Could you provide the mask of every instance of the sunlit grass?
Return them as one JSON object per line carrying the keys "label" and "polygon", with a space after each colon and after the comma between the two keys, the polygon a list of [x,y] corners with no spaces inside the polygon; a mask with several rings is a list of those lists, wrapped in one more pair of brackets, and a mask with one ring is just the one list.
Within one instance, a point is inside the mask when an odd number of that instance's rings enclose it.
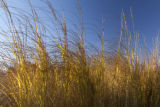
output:
{"label": "sunlit grass", "polygon": [[[50,13],[53,17],[53,21],[57,24],[57,31],[61,35],[57,38],[48,35],[46,26],[40,23],[38,14],[30,2],[29,2],[32,14],[32,16],[23,15],[15,18],[10,11],[6,3],[2,0],[1,1],[5,14],[6,13],[9,25],[8,28],[8,32],[3,30],[2,29],[1,34],[8,42],[3,41],[4,49],[2,55],[7,56],[3,59],[7,59],[3,66],[7,69],[0,79],[0,105],[8,107],[8,106],[23,107],[151,107],[160,107],[160,79],[158,45],[158,39],[151,53],[141,54],[138,40],[138,35],[135,31],[132,35],[128,29],[124,12],[122,12],[121,25],[121,33],[118,48],[114,51],[110,53],[105,53],[104,40],[104,27],[102,22],[102,31],[98,34],[101,44],[101,49],[97,49],[97,53],[88,54],[87,52],[88,46],[86,40],[86,34],[83,23],[83,19],[80,25],[81,30],[77,31],[73,35],[77,39],[70,38],[68,35],[68,28],[65,16],[59,19],[58,18],[51,4],[47,2]],[[143,61],[138,57],[144,56]],[[47,38],[53,41],[48,43]],[[20,22],[17,24],[17,20]]]}

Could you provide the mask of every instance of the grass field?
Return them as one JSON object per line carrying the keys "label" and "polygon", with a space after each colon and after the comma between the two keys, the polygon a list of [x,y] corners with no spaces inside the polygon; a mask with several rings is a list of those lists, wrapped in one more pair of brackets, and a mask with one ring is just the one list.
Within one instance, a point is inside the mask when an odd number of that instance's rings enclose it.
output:
{"label": "grass field", "polygon": [[[121,33],[120,38],[116,47],[108,52],[106,52],[104,37],[104,28],[102,22],[101,33],[98,33],[99,40],[101,43],[101,49],[90,48],[86,40],[86,34],[82,19],[79,25],[79,29],[71,32],[68,27],[69,23],[67,23],[65,16],[58,18],[53,6],[48,2],[46,2],[50,11],[50,15],[52,16],[52,20],[56,26],[49,27],[41,22],[39,19],[39,15],[29,1],[32,15],[22,14],[16,17],[14,15],[10,10],[6,3],[2,0],[1,1],[2,9],[6,15],[7,21],[8,29],[1,29],[0,34],[5,40],[1,41],[1,56],[3,57],[1,65],[0,88],[0,105],[6,107],[160,107],[160,86],[159,51],[159,42],[157,37],[151,52],[141,52],[139,45],[138,32],[131,33],[127,26],[124,12],[122,12],[121,23]],[[57,34],[55,38],[49,31],[48,29],[57,29]],[[92,51],[95,53],[88,53],[88,51]]]}

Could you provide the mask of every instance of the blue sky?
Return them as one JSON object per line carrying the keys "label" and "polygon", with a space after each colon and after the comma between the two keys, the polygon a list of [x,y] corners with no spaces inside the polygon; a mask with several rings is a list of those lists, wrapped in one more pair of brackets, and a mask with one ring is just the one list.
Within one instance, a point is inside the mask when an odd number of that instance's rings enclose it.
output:
{"label": "blue sky", "polygon": [[[128,25],[131,26],[130,9],[131,7],[134,15],[134,20],[135,30],[145,37],[149,45],[151,42],[152,38],[156,37],[156,35],[160,30],[160,0],[80,0],[83,13],[84,23],[86,28],[88,40],[93,41],[96,43],[100,43],[98,42],[97,41],[96,30],[101,28],[102,17],[103,18],[105,19],[105,39],[116,38],[118,38],[120,34],[120,30],[121,16],[122,9],[124,10],[127,17]],[[64,13],[62,12],[63,10],[65,15],[69,22],[70,23],[77,23],[78,19],[77,3],[76,0],[51,0],[49,1],[53,1],[52,4],[55,8],[56,10],[59,14]],[[27,11],[28,11],[28,7],[27,0],[7,0],[9,5],[22,8]],[[31,0],[34,6],[40,7],[45,9],[45,7],[41,1],[45,1],[43,0]]]}

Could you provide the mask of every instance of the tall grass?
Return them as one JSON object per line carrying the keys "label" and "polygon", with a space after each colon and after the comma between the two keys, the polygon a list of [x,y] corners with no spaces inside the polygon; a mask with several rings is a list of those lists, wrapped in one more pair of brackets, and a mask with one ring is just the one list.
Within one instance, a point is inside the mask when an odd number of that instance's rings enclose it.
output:
{"label": "tall grass", "polygon": [[[80,23],[79,30],[71,32],[70,34],[68,24],[64,15],[60,19],[55,12],[54,8],[49,1],[45,2],[50,10],[50,15],[52,16],[52,20],[56,26],[49,27],[41,22],[38,14],[30,1],[29,3],[32,14],[19,13],[20,15],[16,16],[11,12],[5,1],[1,0],[1,4],[7,19],[8,29],[2,29],[0,33],[6,41],[1,41],[2,46],[2,50],[1,54],[4,60],[2,60],[2,70],[0,82],[0,105],[8,107],[10,106],[21,107],[160,107],[160,82],[159,59],[159,47],[158,38],[152,52],[141,53],[140,50],[138,39],[139,34],[135,32],[131,33],[128,29],[125,15],[122,11],[121,24],[121,33],[118,48],[114,51],[110,53],[105,53],[104,38],[104,27],[102,22],[101,33],[97,33],[101,43],[101,49],[97,50],[97,52],[91,54],[87,52],[88,47],[86,40],[86,33],[84,27],[82,17]],[[54,37],[50,30],[56,29],[58,36]],[[80,13],[81,15],[81,9],[79,6]],[[139,58],[143,55],[143,59]]]}

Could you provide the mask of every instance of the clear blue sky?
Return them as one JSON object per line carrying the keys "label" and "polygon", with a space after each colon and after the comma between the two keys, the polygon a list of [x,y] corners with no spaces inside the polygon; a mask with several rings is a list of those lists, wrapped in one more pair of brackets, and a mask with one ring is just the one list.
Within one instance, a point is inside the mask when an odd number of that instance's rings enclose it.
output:
{"label": "clear blue sky", "polygon": [[[120,24],[121,18],[120,20],[121,14],[122,8],[123,8],[127,17],[128,23],[131,23],[129,9],[132,8],[134,16],[134,23],[136,31],[140,32],[145,38],[149,43],[153,37],[155,37],[157,32],[160,31],[160,0],[80,0],[82,9],[83,11],[84,25],[85,23],[88,39],[89,40],[94,41],[96,44],[97,38],[95,33],[96,33],[95,29],[99,28],[100,30],[102,20],[102,16],[105,20],[105,39],[113,38],[117,37],[118,38],[120,34]],[[76,0],[51,0],[49,1],[53,1],[53,5],[58,13],[62,13],[63,9],[65,15],[70,22],[76,23],[78,19],[77,18],[78,13],[77,10],[77,4]],[[26,2],[24,2],[28,0],[7,0],[9,5],[13,5],[16,7],[20,7],[26,10],[28,9],[28,6]],[[45,1],[43,0],[31,0],[35,6],[41,7],[45,9],[45,6],[39,1]]]}

